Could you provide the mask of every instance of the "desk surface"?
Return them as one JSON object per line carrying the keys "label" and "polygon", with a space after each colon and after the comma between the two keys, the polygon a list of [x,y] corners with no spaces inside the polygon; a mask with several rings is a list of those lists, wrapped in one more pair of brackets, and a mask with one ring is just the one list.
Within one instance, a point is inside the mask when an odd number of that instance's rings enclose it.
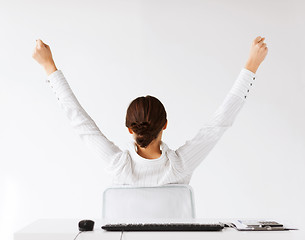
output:
{"label": "desk surface", "polygon": [[[186,240],[198,239],[213,240],[231,239],[238,240],[305,240],[305,233],[303,229],[292,231],[254,232],[241,232],[230,228],[226,228],[220,232],[124,232],[122,240],[154,240],[156,239],[161,240],[165,239]],[[78,225],[79,219],[42,219],[36,221],[15,233],[14,240],[73,240],[79,231],[78,230]],[[100,220],[94,220],[95,222],[94,231],[88,232],[82,232],[77,238],[77,240],[105,240],[120,240],[121,232],[108,232],[101,229],[102,221]],[[213,219],[215,220],[207,220],[213,222],[223,221],[224,222],[228,222],[228,220]]]}

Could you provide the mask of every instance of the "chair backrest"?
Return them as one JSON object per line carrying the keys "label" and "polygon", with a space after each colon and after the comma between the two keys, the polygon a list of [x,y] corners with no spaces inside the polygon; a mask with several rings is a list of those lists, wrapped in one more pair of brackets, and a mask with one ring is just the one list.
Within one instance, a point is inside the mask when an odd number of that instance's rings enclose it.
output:
{"label": "chair backrest", "polygon": [[170,184],[156,187],[138,187],[127,185],[122,185],[110,187],[105,190],[103,194],[103,207],[102,218],[105,220],[121,220],[126,219],[130,220],[143,219],[186,219],[195,218],[195,210],[193,192],[191,185],[179,184]]}

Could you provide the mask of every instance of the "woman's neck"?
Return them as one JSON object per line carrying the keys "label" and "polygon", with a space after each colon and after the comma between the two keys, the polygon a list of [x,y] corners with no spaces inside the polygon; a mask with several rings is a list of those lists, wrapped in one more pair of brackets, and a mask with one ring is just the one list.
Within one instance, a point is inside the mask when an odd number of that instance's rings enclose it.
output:
{"label": "woman's neck", "polygon": [[160,149],[161,141],[154,141],[150,143],[146,148],[141,148],[138,144],[137,147],[137,151],[138,155],[139,155],[144,158],[149,159],[156,159],[160,157],[162,153],[162,151]]}

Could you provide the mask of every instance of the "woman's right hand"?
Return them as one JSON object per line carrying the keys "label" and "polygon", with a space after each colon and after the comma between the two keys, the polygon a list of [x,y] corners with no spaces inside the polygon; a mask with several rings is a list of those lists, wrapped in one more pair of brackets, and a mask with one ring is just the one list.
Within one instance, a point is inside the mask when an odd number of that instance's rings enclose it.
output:
{"label": "woman's right hand", "polygon": [[259,35],[252,43],[248,60],[245,66],[245,68],[255,73],[262,62],[265,58],[268,52],[268,49],[266,43],[264,43],[265,38],[263,37],[262,39]]}
{"label": "woman's right hand", "polygon": [[47,74],[48,75],[49,75],[55,71],[57,70],[57,69],[54,62],[50,48],[47,44],[43,43],[43,41],[39,39],[37,40],[36,41],[36,45],[34,50],[32,56],[45,70]]}

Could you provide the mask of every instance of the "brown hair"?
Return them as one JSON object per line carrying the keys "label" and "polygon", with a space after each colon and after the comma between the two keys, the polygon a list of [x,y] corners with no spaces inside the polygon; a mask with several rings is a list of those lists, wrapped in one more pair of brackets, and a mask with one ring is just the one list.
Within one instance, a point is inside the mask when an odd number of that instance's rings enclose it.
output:
{"label": "brown hair", "polygon": [[133,100],[130,104],[127,110],[126,119],[125,125],[133,131],[136,135],[136,143],[141,147],[145,148],[156,138],[166,123],[167,121],[167,115],[164,107],[162,103],[156,98],[149,95],[145,97],[139,97]]}

